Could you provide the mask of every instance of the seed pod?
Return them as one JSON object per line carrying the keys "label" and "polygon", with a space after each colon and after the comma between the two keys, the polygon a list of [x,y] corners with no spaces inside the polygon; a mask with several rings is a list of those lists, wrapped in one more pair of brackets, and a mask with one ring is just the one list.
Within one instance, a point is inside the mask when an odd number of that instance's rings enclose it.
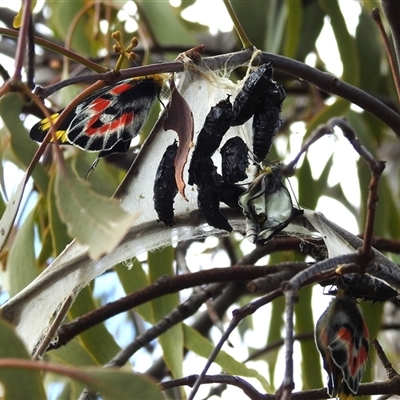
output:
{"label": "seed pod", "polygon": [[269,88],[262,101],[256,109],[253,120],[252,128],[253,132],[253,152],[259,162],[263,161],[269,153],[274,139],[282,123],[281,116],[281,112],[282,104],[286,96],[285,92],[281,85],[279,85],[271,79]]}
{"label": "seed pod", "polygon": [[153,194],[154,208],[157,213],[159,220],[168,226],[173,226],[173,219],[174,215],[173,208],[174,199],[178,191],[175,179],[175,171],[174,162],[178,147],[176,140],[172,145],[168,146],[161,160],[156,173],[153,190]]}
{"label": "seed pod", "polygon": [[242,125],[253,116],[256,109],[264,98],[273,75],[272,61],[261,66],[249,75],[242,88],[237,95],[233,104],[233,110],[234,118],[230,126],[235,126]]}
{"label": "seed pod", "polygon": [[336,296],[329,305],[316,324],[315,337],[317,347],[323,359],[324,368],[328,374],[328,380],[327,391],[330,397],[338,397],[342,400],[351,400],[358,391],[359,384],[365,371],[366,363],[368,358],[369,342],[368,344],[369,336],[368,329],[362,316],[360,308],[354,299],[346,294],[340,289]]}
{"label": "seed pod", "polygon": [[212,107],[197,138],[196,145],[192,155],[191,162],[189,169],[189,178],[188,183],[192,185],[197,182],[193,171],[196,169],[195,164],[204,158],[211,157],[220,145],[223,137],[230,127],[233,116],[232,111],[232,106],[228,96],[226,100],[221,100],[216,106]]}
{"label": "seed pod", "polygon": [[246,170],[249,164],[248,157],[248,150],[247,146],[244,142],[240,137],[233,137],[226,142],[220,151],[222,159],[221,163],[222,167],[222,176],[224,180],[229,183],[235,183],[246,179],[247,177]]}

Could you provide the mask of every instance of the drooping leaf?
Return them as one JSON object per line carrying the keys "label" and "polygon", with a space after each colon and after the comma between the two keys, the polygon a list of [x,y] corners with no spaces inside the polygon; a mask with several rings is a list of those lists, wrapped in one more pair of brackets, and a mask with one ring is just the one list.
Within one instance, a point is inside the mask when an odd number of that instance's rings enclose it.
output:
{"label": "drooping leaf", "polygon": [[50,185],[47,197],[48,210],[49,216],[50,233],[52,241],[53,250],[55,254],[53,255],[55,256],[61,253],[61,252],[72,239],[67,233],[67,228],[61,219],[56,204],[56,198],[54,189],[55,179],[54,173],[50,181]]}
{"label": "drooping leaf", "polygon": [[36,212],[36,208],[34,208],[23,222],[16,236],[10,251],[7,263],[7,267],[9,282],[9,288],[10,296],[13,296],[25,287],[39,275],[40,271],[36,264],[34,248],[34,241],[35,237],[34,232],[34,221]]}
{"label": "drooping leaf", "polygon": [[324,22],[325,13],[321,8],[317,1],[312,1],[305,4],[303,1],[304,7],[302,17],[301,31],[297,48],[296,59],[304,62],[306,57],[310,52],[315,51],[315,44],[317,39],[321,32]]}
{"label": "drooping leaf", "polygon": [[24,192],[25,186],[28,179],[27,175],[25,173],[24,177],[18,185],[14,193],[10,199],[6,208],[1,218],[0,225],[0,250],[2,250],[10,232],[12,228],[17,214],[21,203]]}
{"label": "drooping leaf", "polygon": [[303,140],[306,140],[314,130],[321,124],[326,123],[329,119],[334,117],[338,117],[344,114],[350,107],[350,103],[342,98],[337,98],[335,102],[332,105],[326,106],[313,116],[313,118],[307,122],[307,131],[305,135]]}
{"label": "drooping leaf", "polygon": [[[140,263],[135,257],[131,262],[132,263],[128,268],[127,263],[122,263],[117,265],[114,269],[117,273],[126,294],[134,293],[136,291],[148,285],[149,284],[148,275],[144,272],[141,261]],[[149,322],[153,321],[152,307],[149,302],[145,302],[147,303],[142,304],[135,308],[135,309],[145,320]]]}
{"label": "drooping leaf", "polygon": [[[79,336],[79,340],[90,355],[92,359],[96,361],[98,365],[104,365],[117,354],[120,350],[113,337],[102,322],[83,332]],[[97,308],[97,306],[94,300],[92,291],[89,285],[82,289],[69,311],[68,314],[71,319],[77,318]]]}
{"label": "drooping leaf", "polygon": [[341,11],[337,0],[319,0],[321,7],[326,11],[330,18],[330,22],[332,26],[343,66],[343,74],[342,79],[350,84],[357,85],[359,78],[359,61],[357,57],[357,53],[354,39],[348,31],[344,17]]}
{"label": "drooping leaf", "polygon": [[86,244],[89,248],[89,254],[92,259],[97,259],[113,250],[123,238],[135,219],[135,215],[130,215],[124,211],[115,199],[109,199],[93,192],[88,183],[78,178],[70,166],[66,165],[65,171],[60,168],[57,170],[55,183],[56,203],[62,220],[66,223],[69,235],[76,238],[81,244]]}
{"label": "drooping leaf", "polygon": [[[97,29],[95,18],[95,10],[92,8],[87,8],[85,0],[76,0],[78,1],[68,2],[60,1],[50,2],[45,5],[51,8],[49,23],[54,33],[64,42],[69,34],[72,40],[71,43],[71,48],[78,51],[81,54],[90,55],[94,55],[96,50],[99,48],[99,42],[94,39],[94,33]],[[82,13],[82,12],[86,7],[86,12]]]}
{"label": "drooping leaf", "polygon": [[[183,337],[182,324],[180,323],[172,327],[160,336],[159,340],[163,350],[163,357],[166,364],[171,371],[172,375],[176,378],[183,376]],[[172,247],[168,246],[161,250],[148,253],[149,275],[152,283],[164,275],[170,276],[174,274],[173,267],[173,261],[174,251]],[[153,323],[157,323],[164,317],[179,305],[179,298],[177,292],[152,300],[151,303],[153,318]]]}
{"label": "drooping leaf", "polygon": [[37,370],[26,368],[17,368],[10,366],[6,366],[7,359],[17,359],[29,361],[30,359],[27,351],[22,342],[16,334],[10,324],[0,318],[0,382],[4,390],[4,400],[25,399],[32,399],[43,400],[47,399],[43,386],[41,372]]}
{"label": "drooping leaf", "polygon": [[303,9],[302,2],[298,0],[287,0],[285,2],[288,12],[287,24],[287,28],[285,40],[285,56],[287,57],[294,58],[296,54],[299,40],[300,38],[301,25],[303,16]]}
{"label": "drooping leaf", "polygon": [[[17,166],[22,169],[26,169],[30,163],[38,147],[36,143],[29,139],[28,131],[20,118],[24,103],[19,95],[15,93],[10,93],[0,99],[0,114],[10,138],[10,148]],[[48,183],[48,179],[47,174],[41,165],[37,164],[32,174],[35,183],[42,193],[47,193]]]}
{"label": "drooping leaf", "polygon": [[[376,29],[376,26],[370,14],[363,8],[359,19],[359,23],[357,26],[355,38],[360,69],[360,88],[370,93],[376,91],[379,80],[381,76],[380,72],[381,64],[381,58],[383,49],[382,44],[377,35],[369,35],[370,32]],[[368,36],[368,40],[364,39]]]}
{"label": "drooping leaf", "polygon": [[173,8],[166,2],[161,2],[143,1],[137,3],[139,13],[144,19],[156,43],[161,46],[175,45],[179,43],[180,46],[187,46],[188,49],[196,45],[197,43],[189,32],[185,27],[178,15],[173,12]]}

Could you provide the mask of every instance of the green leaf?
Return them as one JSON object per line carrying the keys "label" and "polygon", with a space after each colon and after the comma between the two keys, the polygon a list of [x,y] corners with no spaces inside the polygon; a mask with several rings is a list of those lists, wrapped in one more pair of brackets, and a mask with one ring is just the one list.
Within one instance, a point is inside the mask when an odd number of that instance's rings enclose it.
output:
{"label": "green leaf", "polygon": [[255,3],[254,2],[234,1],[231,4],[239,20],[242,27],[255,47],[271,51],[268,47],[265,47],[265,43],[267,35],[267,30],[268,24],[265,23],[268,17],[270,7],[269,2],[264,1]]}
{"label": "green leaf", "polygon": [[46,358],[47,356],[51,362],[56,362],[60,364],[67,365],[72,367],[87,366],[97,366],[99,365],[97,360],[94,360],[92,356],[79,339],[80,338],[76,337],[70,341],[69,341],[67,345],[51,351],[46,354]]}
{"label": "green leaf", "polygon": [[358,57],[360,62],[359,64],[360,68],[360,82],[359,87],[370,93],[376,91],[381,75],[380,69],[381,65],[382,45],[377,34],[370,34],[377,30],[376,25],[368,12],[363,7],[356,30],[356,34],[355,38]]}
{"label": "green leaf", "polygon": [[332,26],[343,66],[343,74],[342,79],[351,84],[357,86],[359,75],[359,61],[357,57],[357,53],[354,38],[349,33],[342,13],[337,0],[319,0],[321,7],[326,11],[330,18],[330,22]]}
{"label": "green leaf", "polygon": [[[25,104],[17,93],[12,93],[6,95],[0,99],[0,114],[11,140],[10,141],[10,146],[12,153],[15,158],[12,161],[16,163],[17,166],[23,170],[27,168],[37,150],[38,146],[30,139],[27,131],[20,118],[20,115]],[[42,193],[47,193],[48,179],[47,174],[41,165],[37,164],[32,174],[32,176],[36,184]]]}
{"label": "green leaf", "polygon": [[[120,182],[119,176],[122,176],[122,171],[110,164],[103,158],[98,164],[93,172],[87,177],[87,181],[91,184],[92,189],[97,193],[104,196],[111,197],[115,191]],[[77,156],[73,161],[73,166],[79,176],[84,177],[90,168],[94,160],[92,153],[80,151]]]}
{"label": "green leaf", "polygon": [[[361,302],[361,306],[364,319],[369,331],[369,338],[377,338],[381,330],[382,318],[384,310],[384,303],[372,303],[364,301],[365,302]],[[370,382],[374,381],[374,372],[373,368],[366,368],[362,381],[363,382]],[[370,345],[369,361],[372,365],[376,365],[377,361],[377,356],[376,351],[371,351],[371,347]]]}
{"label": "green leaf", "polygon": [[32,369],[24,368],[7,367],[3,364],[6,363],[8,358],[16,358],[29,361],[29,356],[22,342],[16,334],[10,324],[0,318],[0,363],[2,364],[0,368],[0,384],[4,387],[5,396],[1,398],[5,400],[26,399],[44,400],[47,398],[45,394],[40,371]]}
{"label": "green leaf", "polygon": [[[284,319],[283,319],[285,307],[285,301],[284,296],[276,299],[271,303],[272,307],[271,318],[270,316],[267,344],[270,344],[282,338],[282,330],[284,327]],[[280,348],[270,351],[265,355],[265,359],[268,364],[269,376],[270,382],[274,382],[275,378],[276,368]]]}
{"label": "green leaf", "polygon": [[[52,1],[47,3],[46,6],[50,8],[50,17],[49,21],[51,28],[56,35],[64,41],[66,40],[67,36],[72,34],[71,39],[72,37],[71,47],[80,53],[88,56],[97,54],[95,52],[99,49],[98,42],[93,38],[95,26],[95,10],[86,8],[87,2],[84,0],[76,0],[72,1]],[[86,12],[81,13],[85,8]]]}
{"label": "green leaf", "polygon": [[[121,263],[117,265],[114,269],[118,275],[118,276],[126,294],[133,293],[142,288],[149,285],[148,277],[142,268],[142,264],[136,258],[132,260],[132,266],[127,267],[126,263]],[[134,308],[146,321],[151,322],[153,321],[153,317],[152,308],[150,302],[145,303],[140,305]]]}
{"label": "green leaf", "polygon": [[25,174],[23,179],[18,185],[14,193],[10,199],[6,208],[1,218],[0,225],[0,250],[2,250],[10,232],[12,228],[17,214],[20,206],[26,183],[28,178],[26,174]]}
{"label": "green leaf", "polygon": [[286,29],[285,46],[284,53],[286,57],[294,58],[296,54],[297,49],[300,37],[302,19],[303,15],[303,11],[302,2],[298,0],[285,0],[285,4],[287,8],[288,12],[287,22]]}
{"label": "green leaf", "polygon": [[[282,46],[286,28],[287,28],[287,11],[285,3],[281,1],[280,2],[273,1],[269,2],[265,2],[268,6],[268,10],[266,18],[267,20],[267,27],[266,39],[264,43],[265,48],[270,52],[275,53],[280,53]],[[259,3],[254,3],[255,11],[257,12],[259,7]],[[248,7],[248,3],[244,2],[244,6]],[[254,26],[257,30],[260,26]],[[261,23],[265,25],[265,22]],[[254,24],[254,20],[252,23]]]}
{"label": "green leaf", "polygon": [[56,174],[55,188],[56,198],[56,203],[62,220],[66,223],[69,235],[76,238],[80,243],[89,246],[89,256],[93,259],[97,259],[113,250],[123,238],[133,223],[135,216],[127,213],[122,209],[117,200],[104,197],[97,194],[92,191],[88,183],[78,178],[69,165],[65,164],[65,169],[58,167]]}
{"label": "green leaf", "polygon": [[[113,337],[102,322],[85,331],[79,335],[79,340],[90,355],[99,365],[104,365],[120,351],[120,347],[116,343]],[[68,313],[69,317],[73,319],[81,316],[96,309],[97,305],[94,300],[90,286],[87,286],[82,289]]]}
{"label": "green leaf", "polygon": [[[302,390],[305,390],[322,386],[322,382],[321,374],[316,372],[321,370],[320,365],[320,358],[314,340],[303,341],[300,342],[301,354],[302,384]],[[314,324],[312,316],[312,306],[311,302],[312,298],[312,286],[309,286],[302,289],[299,293],[299,300],[295,307],[295,321],[296,319],[295,328],[296,332],[301,333],[314,332]]]}
{"label": "green leaf", "polygon": [[[173,377],[177,378],[183,376],[183,345],[184,341],[182,328],[182,324],[176,324],[160,336],[159,340],[163,350],[163,357],[166,364],[171,371]],[[149,276],[152,283],[159,278],[164,275],[170,276],[174,274],[173,267],[174,250],[170,245],[158,251],[148,253]],[[151,304],[153,316],[153,324],[159,321],[179,305],[179,297],[177,293],[174,293],[152,300]]]}
{"label": "green leaf", "polygon": [[319,192],[315,190],[316,184],[312,176],[311,167],[307,156],[306,156],[300,169],[298,175],[299,183],[299,203],[303,206],[310,209],[315,209],[317,202],[318,202]]}
{"label": "green leaf", "polygon": [[348,110],[350,106],[350,102],[341,98],[337,98],[335,102],[332,105],[326,106],[323,109],[313,116],[313,118],[307,122],[307,131],[304,137],[303,141],[309,138],[310,134],[321,124],[325,123],[331,118],[340,116],[344,114]]}
{"label": "green leaf", "polygon": [[157,44],[161,46],[175,45],[179,44],[181,46],[190,48],[198,44],[193,37],[185,27],[178,15],[174,13],[173,9],[168,2],[141,1],[136,3],[139,11],[140,16],[144,18],[153,37]]}
{"label": "green leaf", "polygon": [[80,380],[88,385],[88,387],[94,391],[99,391],[102,397],[106,400],[124,399],[129,400],[165,400],[165,398],[158,387],[155,381],[143,375],[137,375],[128,372],[111,370],[87,369],[83,369],[82,372],[89,377]]}
{"label": "green leaf", "polygon": [[70,243],[72,239],[67,233],[67,227],[62,221],[60,217],[59,212],[56,205],[56,200],[54,184],[55,184],[55,175],[52,175],[50,182],[49,190],[47,196],[48,210],[49,218],[50,234],[51,234],[53,250],[56,256]]}
{"label": "green leaf", "polygon": [[325,13],[324,12],[319,5],[317,1],[311,1],[304,5],[302,16],[301,30],[298,44],[297,49],[296,60],[304,61],[306,57],[310,52],[315,51],[316,47],[315,44],[317,39],[321,32],[324,22]]}
{"label": "green leaf", "polygon": [[7,262],[7,268],[9,280],[9,291],[11,297],[18,293],[38,276],[40,272],[36,265],[34,249],[34,222],[36,210],[36,206],[29,214],[18,231],[11,249]]}
{"label": "green leaf", "polygon": [[[257,378],[267,392],[271,392],[272,390],[271,386],[263,376],[257,371],[255,369],[249,368],[243,363],[236,360],[225,352],[226,351],[221,350],[215,359],[215,363],[219,365],[223,370],[232,375],[236,375]],[[183,323],[184,341],[185,339],[185,347],[202,357],[208,358],[213,350],[214,346],[211,342],[194,329]]]}

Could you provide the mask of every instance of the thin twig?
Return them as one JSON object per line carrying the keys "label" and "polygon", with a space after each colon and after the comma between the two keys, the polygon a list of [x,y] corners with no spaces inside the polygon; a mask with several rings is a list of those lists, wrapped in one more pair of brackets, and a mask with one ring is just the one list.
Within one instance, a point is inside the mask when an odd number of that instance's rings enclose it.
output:
{"label": "thin twig", "polygon": [[392,379],[399,376],[398,372],[393,368],[393,366],[388,359],[384,351],[379,342],[375,337],[371,342],[375,348],[376,352],[386,371],[388,379]]}
{"label": "thin twig", "polygon": [[[221,374],[219,375],[205,375],[203,378],[203,384],[211,384],[218,383],[222,384],[235,386],[241,389],[248,398],[254,400],[263,400],[264,396],[259,392],[255,388],[242,378],[236,376],[226,375]],[[172,380],[165,382],[159,384],[161,390],[165,390],[180,386],[184,386],[185,385],[193,387],[194,384],[198,378],[198,375],[192,375],[179,379]]]}
{"label": "thin twig", "polygon": [[35,26],[33,22],[32,15],[30,15],[29,23],[28,38],[28,51],[27,56],[28,54],[27,76],[27,84],[30,89],[33,90],[35,85],[34,83],[35,67],[35,45],[34,41],[35,33]]}
{"label": "thin twig", "polygon": [[31,16],[31,0],[27,0],[22,3],[23,12],[22,13],[22,24],[19,32],[17,45],[15,57],[15,65],[13,77],[12,79],[17,82],[20,82],[22,77],[22,69],[25,57],[26,43],[27,43],[29,27],[29,23]]}
{"label": "thin twig", "polygon": [[285,313],[286,317],[285,326],[285,337],[284,341],[285,345],[285,371],[283,380],[281,385],[278,391],[278,395],[281,400],[288,400],[291,398],[291,394],[294,388],[294,383],[293,374],[294,370],[293,363],[293,355],[294,333],[294,305],[297,300],[297,291],[291,289],[286,291],[285,292]]}
{"label": "thin twig", "polygon": [[[396,53],[397,61],[398,68],[400,67],[400,27],[399,23],[400,19],[400,6],[399,2],[391,0],[381,0],[382,9],[385,15],[390,27],[392,35],[394,47]],[[400,73],[399,68],[398,70],[398,74]]]}
{"label": "thin twig", "polygon": [[241,24],[239,19],[236,14],[233,8],[230,0],[223,0],[225,6],[233,23],[236,32],[239,37],[240,40],[244,49],[252,48],[253,46],[252,42],[251,42]]}
{"label": "thin twig", "polygon": [[299,152],[291,162],[284,166],[283,170],[284,176],[293,176],[295,168],[302,155],[308,151],[310,147],[320,139],[326,135],[333,133],[333,128],[327,124],[324,124],[319,126],[312,132],[310,137],[307,141],[302,147]]}

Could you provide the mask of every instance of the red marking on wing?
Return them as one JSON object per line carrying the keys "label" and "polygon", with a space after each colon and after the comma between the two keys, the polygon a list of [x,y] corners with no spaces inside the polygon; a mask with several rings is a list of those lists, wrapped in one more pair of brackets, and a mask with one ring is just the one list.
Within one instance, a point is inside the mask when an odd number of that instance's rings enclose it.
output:
{"label": "red marking on wing", "polygon": [[112,95],[118,95],[125,92],[130,89],[132,89],[133,85],[130,83],[122,83],[124,84],[120,84],[111,89],[109,92]]}
{"label": "red marking on wing", "polygon": [[[100,113],[107,109],[107,108],[111,103],[111,101],[103,98],[101,97],[94,99],[89,106],[90,110],[90,112],[93,112]],[[99,116],[95,114],[94,118],[98,119]]]}
{"label": "red marking on wing", "polygon": [[87,126],[85,129],[85,135],[92,136],[96,135],[101,136],[106,134],[109,132],[117,132],[121,126],[126,126],[133,122],[134,117],[134,113],[125,113],[120,116],[120,118],[112,120],[108,123],[104,124],[100,127],[93,128],[92,125],[97,121],[99,116],[95,116],[91,118],[88,122]]}
{"label": "red marking on wing", "polygon": [[337,334],[337,335],[339,338],[347,343],[352,343],[353,337],[351,331],[344,327],[340,328]]}

